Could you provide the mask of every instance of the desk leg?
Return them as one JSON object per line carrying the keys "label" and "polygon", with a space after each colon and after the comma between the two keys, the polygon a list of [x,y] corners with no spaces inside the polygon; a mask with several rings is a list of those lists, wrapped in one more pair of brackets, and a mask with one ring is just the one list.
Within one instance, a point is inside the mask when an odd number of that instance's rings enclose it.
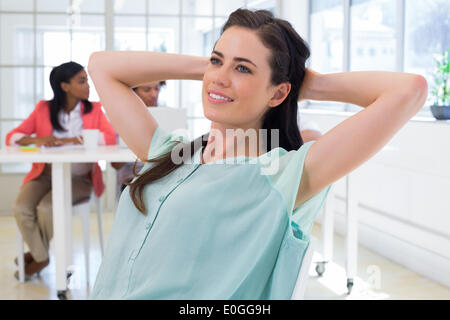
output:
{"label": "desk leg", "polygon": [[17,230],[16,232],[17,244],[17,252],[19,253],[18,258],[18,266],[19,276],[19,280],[21,283],[25,282],[25,274],[24,269],[25,265],[24,258],[24,241],[22,237],[21,233],[18,227],[19,226],[16,226]]}
{"label": "desk leg", "polygon": [[346,259],[347,281],[348,294],[350,294],[353,286],[353,279],[355,278],[357,269],[357,253],[358,245],[357,232],[358,224],[357,222],[358,198],[355,181],[355,174],[349,174],[346,178],[347,199],[346,200],[347,227],[346,240]]}
{"label": "desk leg", "polygon": [[67,281],[66,269],[71,264],[72,256],[72,225],[71,220],[72,214],[71,209],[72,205],[71,182],[71,176],[70,163],[52,163],[52,194],[53,216],[54,243],[55,253],[56,281],[56,286],[58,298],[62,299],[66,299]]}

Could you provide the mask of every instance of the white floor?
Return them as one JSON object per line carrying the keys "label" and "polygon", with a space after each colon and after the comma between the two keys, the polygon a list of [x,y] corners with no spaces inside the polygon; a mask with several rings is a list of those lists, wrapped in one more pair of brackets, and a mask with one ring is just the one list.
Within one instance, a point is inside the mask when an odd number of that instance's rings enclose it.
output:
{"label": "white floor", "polygon": [[[358,276],[354,281],[354,286],[351,294],[347,295],[345,264],[344,240],[341,236],[335,235],[334,261],[327,264],[323,277],[318,277],[315,271],[315,263],[311,264],[310,275],[305,295],[305,299],[325,299],[329,300],[364,299],[450,299],[450,289],[415,273],[378,255],[359,245],[358,254]],[[25,283],[20,283],[13,277],[16,267],[13,261],[16,254],[16,234],[15,221],[13,217],[1,216],[0,221],[0,299],[56,299],[55,276],[54,262],[51,258],[50,265],[42,271],[40,275]],[[81,224],[79,217],[74,217],[74,264],[76,271],[71,282],[72,288],[69,294],[70,299],[86,299],[89,295],[89,289],[93,286],[98,268],[100,266],[101,256],[97,230],[96,216],[93,214],[91,218],[91,243],[90,286],[86,285],[84,265],[84,257],[82,249]],[[312,232],[319,240],[319,242],[313,257],[313,261],[321,261],[321,230],[320,225],[315,225]],[[114,218],[113,213],[103,213],[104,220],[105,242]]]}

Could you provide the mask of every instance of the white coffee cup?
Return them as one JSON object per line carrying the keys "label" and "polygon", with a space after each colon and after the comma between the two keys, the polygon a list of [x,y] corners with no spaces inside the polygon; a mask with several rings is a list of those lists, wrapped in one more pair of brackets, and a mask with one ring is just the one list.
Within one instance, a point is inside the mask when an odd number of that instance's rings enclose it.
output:
{"label": "white coffee cup", "polygon": [[83,144],[86,149],[96,149],[98,148],[99,140],[99,133],[100,133],[98,129],[83,129],[82,132],[83,140]]}

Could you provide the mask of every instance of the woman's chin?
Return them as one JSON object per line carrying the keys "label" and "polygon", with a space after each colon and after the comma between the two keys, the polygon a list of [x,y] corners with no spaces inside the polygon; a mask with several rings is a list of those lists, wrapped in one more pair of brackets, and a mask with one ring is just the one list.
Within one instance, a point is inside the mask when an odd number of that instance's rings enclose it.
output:
{"label": "woman's chin", "polygon": [[223,122],[223,113],[216,109],[210,108],[206,106],[205,108],[204,106],[204,117],[213,122]]}

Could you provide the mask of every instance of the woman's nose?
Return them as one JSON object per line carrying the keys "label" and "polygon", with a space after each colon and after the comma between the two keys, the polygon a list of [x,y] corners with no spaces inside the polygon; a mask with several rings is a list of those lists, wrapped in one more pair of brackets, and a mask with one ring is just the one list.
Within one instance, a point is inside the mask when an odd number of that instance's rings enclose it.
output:
{"label": "woman's nose", "polygon": [[225,87],[229,87],[231,83],[230,74],[229,69],[223,66],[222,67],[215,71],[213,82],[218,85]]}

